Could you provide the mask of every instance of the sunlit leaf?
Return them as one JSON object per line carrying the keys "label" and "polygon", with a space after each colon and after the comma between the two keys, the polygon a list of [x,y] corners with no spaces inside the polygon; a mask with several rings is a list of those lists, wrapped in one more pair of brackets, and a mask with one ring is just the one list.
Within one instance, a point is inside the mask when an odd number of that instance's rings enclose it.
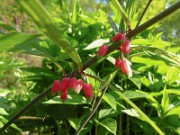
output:
{"label": "sunlit leaf", "polygon": [[96,122],[102,126],[110,132],[115,135],[116,135],[117,125],[116,120],[111,118],[107,118],[99,122],[97,120]]}
{"label": "sunlit leaf", "polygon": [[3,108],[0,108],[0,114],[3,115],[9,115],[7,111]]}
{"label": "sunlit leaf", "polygon": [[112,116],[113,117],[116,113],[117,112],[113,110],[115,109],[109,108],[111,109],[102,109],[99,111],[98,118],[101,119],[103,118]]}
{"label": "sunlit leaf", "polygon": [[108,40],[110,39],[98,39],[94,41],[90,44],[84,48],[84,50],[88,50],[92,49],[97,48],[110,41]]}
{"label": "sunlit leaf", "polygon": [[116,102],[114,98],[114,97],[107,93],[103,96],[103,100],[106,101],[116,112]]}
{"label": "sunlit leaf", "polygon": [[43,103],[46,104],[67,104],[68,106],[68,104],[72,105],[85,104],[89,104],[90,102],[91,101],[87,101],[89,100],[84,97],[84,96],[76,94],[70,94],[72,95],[68,95],[68,99],[66,101],[62,101],[60,98],[60,96],[54,97],[54,98],[49,100]]}
{"label": "sunlit leaf", "polygon": [[132,108],[130,109],[123,110],[121,111],[131,116],[135,117],[139,117],[140,116],[135,109]]}
{"label": "sunlit leaf", "polygon": [[180,70],[179,70],[175,67],[170,67],[167,72],[166,75],[166,79],[168,84],[170,85],[176,81],[176,80],[180,80]]}
{"label": "sunlit leaf", "polygon": [[180,111],[180,106],[176,106],[178,107],[175,107],[169,110],[165,115],[165,117],[171,115],[179,115]]}
{"label": "sunlit leaf", "polygon": [[74,23],[74,25],[77,21],[78,14],[77,16],[79,8],[78,0],[75,0],[73,9],[72,18],[72,23]]}
{"label": "sunlit leaf", "polygon": [[163,91],[163,96],[161,101],[162,111],[162,115],[164,115],[168,109],[169,105],[169,96],[167,92],[166,87]]}

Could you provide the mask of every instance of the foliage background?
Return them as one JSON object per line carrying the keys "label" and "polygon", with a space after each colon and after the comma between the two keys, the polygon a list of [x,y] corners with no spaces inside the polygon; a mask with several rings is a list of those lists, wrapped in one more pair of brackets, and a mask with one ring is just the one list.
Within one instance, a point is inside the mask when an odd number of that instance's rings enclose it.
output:
{"label": "foliage background", "polygon": [[[64,51],[48,38],[42,34],[34,22],[18,5],[14,0],[1,0],[0,9],[0,48],[1,52],[0,57],[0,120],[0,128],[15,114],[25,105],[30,102],[37,95],[48,88],[54,80],[62,76],[62,74],[57,65],[61,65],[68,74],[78,67],[67,55]],[[165,134],[180,134],[179,109],[180,70],[179,45],[179,27],[178,19],[180,21],[179,10],[159,23],[151,27],[134,37],[132,41],[132,51],[129,57],[132,63],[132,67],[134,74],[132,78],[128,79],[119,71],[111,84],[121,91],[130,99],[147,115],[156,123]],[[76,49],[83,63],[96,54],[98,48],[102,43],[102,41],[110,39],[114,34],[107,19],[107,15],[113,15],[113,19],[119,28],[121,17],[113,7],[107,1],[98,1],[92,0],[88,1],[80,0],[76,7],[77,16],[76,20],[71,19],[75,8],[75,1],[47,0],[43,0],[42,3],[55,21],[57,28],[64,38],[68,39],[72,47]],[[85,99],[82,95],[70,94],[71,99],[64,103],[62,103],[58,96],[51,94],[42,100],[23,116],[18,119],[10,128],[8,128],[5,134],[11,134],[15,132],[19,134],[27,133],[32,134],[73,134],[88,115],[90,110],[92,109],[101,92],[102,83],[92,78],[88,77],[94,88],[96,94],[93,101]],[[155,134],[155,130],[139,116],[135,110],[116,93],[109,87],[107,92],[104,96],[101,104],[94,116],[87,125],[81,134]],[[106,82],[115,69],[113,65],[115,58],[119,56],[119,52],[115,51],[87,69],[85,72],[98,77],[102,79]],[[143,19],[142,23],[146,21],[173,4],[178,0],[168,0],[166,1],[153,1]],[[133,29],[146,4],[141,0],[132,2],[128,0],[134,4],[127,4],[126,8],[126,12],[130,18]],[[19,37],[23,44],[19,44],[15,42],[17,40],[13,33]],[[5,35],[9,35],[9,40],[3,40]],[[97,39],[102,39],[101,42],[96,43]],[[120,26],[121,30],[126,27]],[[29,33],[29,35],[24,34]]]}

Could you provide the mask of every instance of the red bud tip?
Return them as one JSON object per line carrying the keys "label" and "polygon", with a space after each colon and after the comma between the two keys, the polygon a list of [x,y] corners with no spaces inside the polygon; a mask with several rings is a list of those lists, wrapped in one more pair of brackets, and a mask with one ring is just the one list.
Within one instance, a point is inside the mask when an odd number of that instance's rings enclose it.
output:
{"label": "red bud tip", "polygon": [[68,77],[64,77],[61,82],[60,88],[59,88],[62,93],[68,89],[69,81],[70,79]]}
{"label": "red bud tip", "polygon": [[126,43],[122,44],[121,49],[123,53],[128,54],[130,51],[130,41],[129,40],[125,40],[125,42]]}
{"label": "red bud tip", "polygon": [[129,60],[125,59],[121,62],[121,69],[122,73],[128,76],[129,78],[133,76],[132,75],[131,62]]}
{"label": "red bud tip", "polygon": [[74,88],[75,92],[79,93],[83,86],[84,82],[80,79],[78,79],[75,84]]}
{"label": "red bud tip", "polygon": [[92,98],[93,96],[93,89],[92,85],[88,83],[89,84],[84,84],[83,86],[84,94],[86,98]]}
{"label": "red bud tip", "polygon": [[108,46],[107,45],[103,45],[99,48],[98,53],[98,55],[102,57],[106,54],[108,50]]}
{"label": "red bud tip", "polygon": [[69,88],[74,89],[75,87],[75,86],[77,79],[75,77],[71,77],[73,78],[70,78],[69,83]]}
{"label": "red bud tip", "polygon": [[59,91],[60,87],[60,85],[61,85],[59,80],[55,80],[53,84],[51,89],[54,94],[55,92],[55,94]]}
{"label": "red bud tip", "polygon": [[112,40],[115,42],[119,40],[126,40],[126,37],[123,32],[121,32],[112,37]]}
{"label": "red bud tip", "polygon": [[122,62],[120,58],[117,58],[115,62],[115,66],[119,68],[121,68],[121,62]]}
{"label": "red bud tip", "polygon": [[68,96],[68,90],[65,90],[65,91],[61,93],[60,97],[62,100],[66,100]]}

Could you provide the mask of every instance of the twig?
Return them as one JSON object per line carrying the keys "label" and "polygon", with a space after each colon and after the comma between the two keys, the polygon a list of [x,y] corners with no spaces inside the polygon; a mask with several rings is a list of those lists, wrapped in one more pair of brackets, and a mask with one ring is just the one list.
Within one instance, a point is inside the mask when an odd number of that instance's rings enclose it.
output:
{"label": "twig", "polygon": [[19,120],[42,120],[43,122],[44,118],[31,116],[22,116],[17,119]]}
{"label": "twig", "polygon": [[148,8],[152,1],[153,0],[149,0],[141,16],[140,17],[138,22],[135,28],[138,27],[142,19]]}
{"label": "twig", "polygon": [[89,115],[84,122],[79,128],[75,135],[79,135],[81,131],[91,118],[96,111],[100,104],[102,100],[103,96],[106,92],[108,87],[106,87],[100,97],[95,106]]}
{"label": "twig", "polygon": [[[166,17],[174,12],[180,8],[180,2],[177,2],[177,3],[165,10],[148,21],[134,29],[135,30],[130,31],[127,33],[127,37],[130,39],[134,36],[138,34],[144,30],[149,27]],[[26,112],[34,105],[51,92],[51,87],[48,88],[48,89],[36,97],[28,104],[7,122],[0,130],[0,134],[9,126],[17,119]],[[82,71],[83,71],[88,67],[97,62],[98,58],[96,55],[95,57],[94,57],[85,63],[83,64]],[[106,53],[108,54],[113,51],[117,49],[119,47],[119,43],[115,43],[110,47],[108,52]],[[77,74],[79,71],[79,69],[77,69],[72,72],[73,74]]]}
{"label": "twig", "polygon": [[149,27],[153,25],[161,20],[174,12],[180,8],[180,2],[177,2],[177,3],[165,10],[160,13],[151,19],[144,23],[128,33],[127,32],[127,37],[130,39],[134,36],[138,34]]}

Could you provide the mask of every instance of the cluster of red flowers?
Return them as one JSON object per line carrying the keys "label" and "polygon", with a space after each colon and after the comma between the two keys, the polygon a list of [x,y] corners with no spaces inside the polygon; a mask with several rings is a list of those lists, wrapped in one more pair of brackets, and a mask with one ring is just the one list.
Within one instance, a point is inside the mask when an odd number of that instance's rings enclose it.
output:
{"label": "cluster of red flowers", "polygon": [[78,93],[83,89],[85,97],[88,98],[92,98],[93,96],[93,88],[91,84],[89,83],[85,84],[82,79],[77,79],[74,77],[70,78],[68,77],[64,77],[61,81],[59,80],[55,80],[51,89],[54,94],[55,92],[55,94],[59,92],[61,93],[60,96],[61,99],[66,100],[68,97],[68,90],[72,89],[73,90],[77,93]]}
{"label": "cluster of red flowers", "polygon": [[[64,77],[61,81],[59,80],[55,80],[52,87],[52,92],[56,94],[56,93],[60,92],[61,93],[60,96],[61,99],[66,100],[68,97],[68,90],[71,89],[78,93],[83,89],[85,97],[88,98],[92,98],[93,96],[93,88],[91,84],[89,83],[87,83],[85,84],[82,79],[77,79],[74,77],[68,78],[70,77]],[[121,32],[112,37],[112,41],[115,42],[120,41],[118,40],[122,40],[125,42],[120,46],[119,50],[122,52],[121,59],[119,58],[117,58],[115,62],[115,66],[121,69],[122,73],[130,77],[132,76],[131,63],[130,61],[123,56],[123,54],[128,54],[130,51],[130,42],[126,37],[123,32]],[[105,56],[108,51],[108,46],[105,44],[99,48],[99,49],[97,54],[101,57]]]}
{"label": "cluster of red flowers", "polygon": [[[128,59],[124,58],[124,56],[122,55],[123,56],[120,60],[120,58],[117,58],[115,62],[115,66],[119,68],[120,70],[121,68],[122,73],[128,76],[129,77],[131,77],[132,76],[131,63]],[[129,54],[130,52],[130,42],[126,37],[123,32],[121,32],[119,33],[114,36],[113,35],[112,41],[115,42],[120,41],[118,40],[122,40],[125,42],[120,46],[119,50],[124,54]],[[105,55],[106,55],[106,54],[108,50],[108,46],[107,45],[103,45],[99,48],[98,53],[98,55],[102,57]]]}
{"label": "cluster of red flowers", "polygon": [[[122,55],[122,56],[121,60],[120,58],[117,58],[115,62],[115,66],[120,69],[121,69],[122,73],[128,76],[129,77],[133,76],[132,75],[131,64],[131,62]],[[130,52],[130,42],[126,37],[123,32],[121,32],[119,33],[114,36],[113,36],[112,40],[115,42],[120,41],[118,40],[123,40],[124,42],[120,47],[120,51],[124,54],[129,54]]]}
{"label": "cluster of red flowers", "polygon": [[126,37],[123,32],[121,32],[119,33],[114,36],[113,36],[112,40],[115,42],[120,41],[118,40],[123,40],[124,42],[121,46],[120,48],[121,52],[125,53],[123,54],[128,54],[130,51],[130,42]]}

